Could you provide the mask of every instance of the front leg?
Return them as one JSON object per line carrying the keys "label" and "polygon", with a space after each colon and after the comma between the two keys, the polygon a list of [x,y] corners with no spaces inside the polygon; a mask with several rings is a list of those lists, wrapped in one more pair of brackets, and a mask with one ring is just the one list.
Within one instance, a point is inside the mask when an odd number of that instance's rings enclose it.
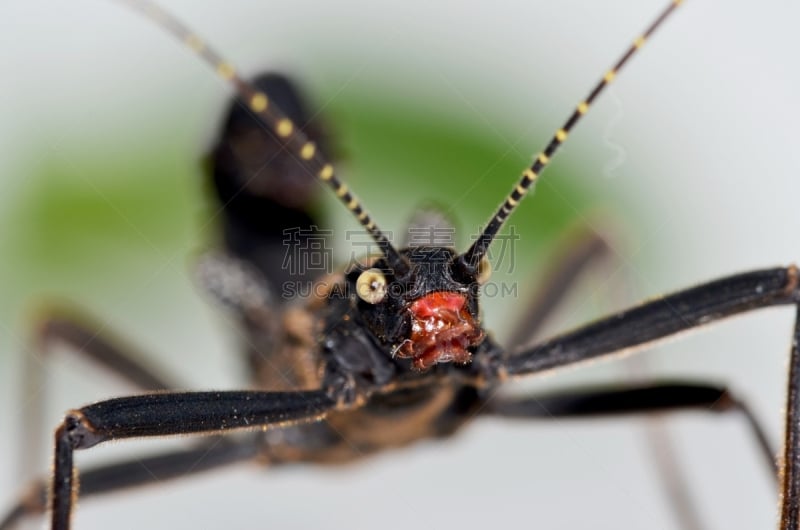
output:
{"label": "front leg", "polygon": [[731,276],[658,298],[545,341],[524,350],[492,355],[486,363],[479,363],[489,371],[484,375],[490,380],[501,380],[507,377],[522,376],[551,370],[615,353],[625,353],[651,346],[657,341],[730,316],[776,305],[794,305],[800,303],[799,272],[795,265],[790,267],[761,270]]}
{"label": "front leg", "polygon": [[268,428],[299,422],[310,422],[322,419],[331,411],[342,407],[327,391],[284,392],[235,391],[215,392],[161,393],[110,399],[69,412],[55,434],[55,452],[50,504],[52,515],[51,530],[69,530],[72,509],[78,494],[77,471],[74,466],[73,457],[75,449],[85,449],[105,441],[139,437],[150,437],[186,434],[212,434],[235,430]]}

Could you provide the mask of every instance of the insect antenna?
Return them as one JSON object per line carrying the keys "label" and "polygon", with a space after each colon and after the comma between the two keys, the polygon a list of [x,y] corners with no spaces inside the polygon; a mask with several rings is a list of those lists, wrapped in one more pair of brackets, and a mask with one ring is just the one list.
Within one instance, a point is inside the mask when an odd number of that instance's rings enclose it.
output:
{"label": "insect antenna", "polygon": [[340,200],[376,242],[386,259],[391,270],[398,276],[404,276],[409,270],[407,262],[398,252],[346,184],[336,176],[333,166],[322,154],[315,144],[287,117],[285,113],[269,100],[268,96],[253,85],[240,77],[232,64],[225,60],[199,37],[172,15],[149,0],[117,0],[142,14],[148,19],[182,42],[198,56],[215,69],[217,75],[232,86],[252,114],[260,119],[268,129],[279,137],[289,151],[307,171],[329,186]]}
{"label": "insect antenna", "polygon": [[461,266],[471,274],[476,273],[480,263],[493,240],[505,222],[524,196],[533,188],[539,176],[561,144],[566,140],[572,128],[588,110],[590,106],[607,85],[612,82],[620,70],[653,33],[684,0],[673,0],[641,35],[637,37],[613,67],[609,69],[591,91],[586,99],[579,103],[562,127],[558,129],[543,151],[538,154],[531,166],[524,170],[521,178],[491,218],[481,234],[461,257]]}

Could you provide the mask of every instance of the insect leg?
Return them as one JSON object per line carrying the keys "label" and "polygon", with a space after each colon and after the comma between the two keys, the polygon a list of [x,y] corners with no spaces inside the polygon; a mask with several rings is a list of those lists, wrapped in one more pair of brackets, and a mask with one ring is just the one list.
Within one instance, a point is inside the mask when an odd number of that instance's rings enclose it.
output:
{"label": "insect leg", "polygon": [[784,442],[784,450],[781,476],[781,517],[780,529],[785,530],[797,530],[800,524],[800,361],[800,305],[799,303],[795,322],[788,380],[788,396],[785,415]]}
{"label": "insect leg", "polygon": [[[114,492],[122,489],[159,483],[166,480],[186,477],[198,473],[255,458],[257,454],[257,446],[254,439],[241,443],[232,443],[216,438],[194,448],[102,466],[81,473],[80,492],[82,498],[89,496]],[[48,484],[43,478],[31,484],[13,507],[0,522],[0,530],[10,530],[25,517],[43,514],[47,509],[47,498]]]}
{"label": "insect leg", "polygon": [[232,430],[261,429],[293,423],[318,421],[337,406],[337,402],[324,391],[276,392],[244,391],[160,393],[105,400],[68,413],[55,433],[55,452],[50,503],[52,530],[67,530],[70,526],[70,517],[78,492],[77,471],[74,467],[73,454],[76,449],[86,449],[102,442],[137,437],[152,437],[185,434],[215,434]]}
{"label": "insect leg", "polygon": [[522,350],[493,355],[486,366],[491,373],[487,374],[490,379],[520,376],[551,370],[614,353],[622,353],[651,346],[657,341],[733,315],[777,305],[793,305],[800,302],[799,270],[793,267],[765,269],[740,274],[717,280],[649,301]]}
{"label": "insect leg", "polygon": [[48,307],[42,312],[34,329],[32,348],[24,357],[23,378],[24,399],[22,417],[29,419],[20,431],[24,438],[21,447],[25,450],[20,463],[22,473],[27,477],[38,467],[35,460],[41,453],[41,422],[29,420],[42,417],[45,382],[45,367],[56,344],[66,345],[68,350],[77,354],[144,391],[164,390],[174,388],[174,378],[161,374],[162,370],[154,370],[141,361],[144,356],[135,351],[121,340],[99,331],[104,327],[93,319],[80,314],[72,308]]}
{"label": "insect leg", "polygon": [[489,369],[488,379],[498,380],[551,370],[615,353],[622,353],[650,346],[657,341],[726,317],[758,309],[779,305],[795,305],[798,311],[790,356],[790,369],[786,415],[785,439],[781,481],[782,502],[781,529],[798,530],[800,503],[800,386],[800,354],[797,347],[800,342],[800,305],[799,270],[794,266],[783,268],[766,269],[739,274],[707,283],[654,300],[595,322],[518,352],[491,354],[487,362],[481,364]]}
{"label": "insect leg", "polygon": [[[762,426],[745,403],[737,399],[725,388],[704,384],[681,382],[670,382],[593,388],[580,388],[564,390],[548,395],[517,398],[495,398],[488,402],[482,412],[501,417],[517,419],[560,419],[615,416],[619,415],[690,411],[722,413],[739,411],[746,420],[748,427],[755,437],[761,454],[773,477],[777,481],[779,465]],[[675,459],[669,438],[662,434],[652,440],[655,450],[654,457],[659,469],[658,474],[669,496],[673,508],[672,512],[681,528],[698,530],[702,528],[701,518],[693,498],[687,493],[686,484],[679,462]]]}
{"label": "insect leg", "polygon": [[598,388],[578,388],[547,395],[519,398],[494,398],[487,403],[481,413],[509,418],[522,419],[538,418],[545,419],[579,418],[689,410],[713,412],[737,412],[742,414],[755,438],[768,466],[777,474],[776,452],[772,449],[765,431],[746,404],[732,395],[728,389],[712,385],[680,382],[668,382]]}
{"label": "insect leg", "polygon": [[57,309],[48,309],[41,318],[35,332],[34,341],[35,351],[43,356],[37,367],[30,367],[37,370],[41,370],[41,363],[45,361],[54,343],[61,343],[67,346],[73,351],[104,367],[142,390],[162,390],[174,388],[173,379],[143,364],[140,360],[142,356],[123,345],[120,340],[106,336],[104,332],[97,332],[104,328],[73,310]]}
{"label": "insect leg", "polygon": [[[518,321],[508,344],[515,349],[531,344],[542,335],[543,328],[558,310],[560,306],[586,274],[604,268],[610,274],[621,262],[613,247],[594,227],[596,223],[589,224],[582,222],[559,246],[555,259],[551,259],[542,277],[538,278],[538,290]],[[664,431],[661,418],[652,417],[648,425],[649,444],[654,454],[654,461],[660,470],[658,474],[681,527],[696,530],[701,528],[697,511],[690,498],[686,496],[685,479],[680,463],[676,457],[668,433]],[[774,452],[768,455],[774,467]],[[766,445],[762,443],[762,448],[768,452]]]}

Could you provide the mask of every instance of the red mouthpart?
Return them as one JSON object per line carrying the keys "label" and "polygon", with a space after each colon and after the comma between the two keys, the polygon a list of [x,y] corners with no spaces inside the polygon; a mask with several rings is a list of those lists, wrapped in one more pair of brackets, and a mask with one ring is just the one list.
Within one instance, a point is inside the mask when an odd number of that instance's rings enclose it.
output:
{"label": "red mouthpart", "polygon": [[413,368],[420,370],[426,369],[437,363],[450,362],[465,364],[471,361],[471,354],[467,348],[477,345],[483,337],[483,333],[468,310],[466,297],[462,294],[447,292],[435,292],[417,299],[408,306],[411,322],[411,332],[409,337],[396,352],[399,358],[413,358]]}

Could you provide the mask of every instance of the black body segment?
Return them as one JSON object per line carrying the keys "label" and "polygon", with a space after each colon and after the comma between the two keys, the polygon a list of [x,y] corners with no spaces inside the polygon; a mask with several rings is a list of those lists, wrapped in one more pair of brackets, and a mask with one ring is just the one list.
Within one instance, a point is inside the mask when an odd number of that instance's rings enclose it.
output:
{"label": "black body segment", "polygon": [[[299,159],[286,150],[283,140],[267,128],[249,109],[246,102],[238,98],[230,107],[221,135],[209,157],[213,194],[224,215],[222,230],[226,249],[233,255],[254,265],[269,282],[272,291],[279,294],[285,281],[305,278],[309,272],[295,263],[288,264],[280,256],[307,263],[308,241],[319,237],[318,221],[311,215],[320,185]],[[323,153],[327,145],[320,126],[309,120],[304,97],[288,78],[278,73],[268,73],[255,78],[253,85],[284,111],[289,119],[304,131]]]}

